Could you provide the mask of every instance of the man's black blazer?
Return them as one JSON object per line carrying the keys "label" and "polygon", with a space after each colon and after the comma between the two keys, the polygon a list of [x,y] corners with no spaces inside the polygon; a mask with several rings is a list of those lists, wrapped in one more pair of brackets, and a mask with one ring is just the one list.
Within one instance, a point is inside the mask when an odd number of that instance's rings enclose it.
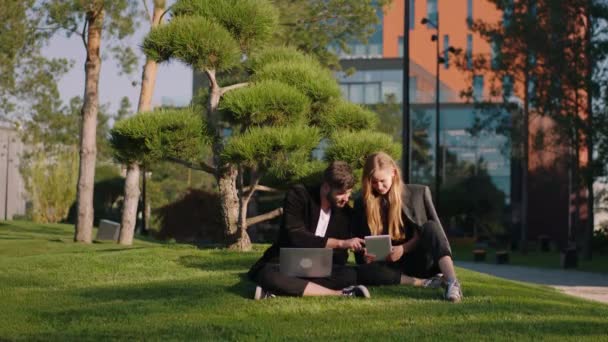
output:
{"label": "man's black blazer", "polygon": [[[250,277],[266,263],[279,263],[280,248],[285,247],[308,248],[325,248],[328,238],[347,239],[351,237],[350,225],[351,221],[351,207],[332,208],[330,218],[325,237],[314,236],[320,213],[320,186],[308,187],[301,185],[295,185],[288,190],[283,204],[283,212],[277,240],[252,267],[249,272]],[[348,256],[347,250],[334,248],[333,263],[342,265],[346,263]]]}

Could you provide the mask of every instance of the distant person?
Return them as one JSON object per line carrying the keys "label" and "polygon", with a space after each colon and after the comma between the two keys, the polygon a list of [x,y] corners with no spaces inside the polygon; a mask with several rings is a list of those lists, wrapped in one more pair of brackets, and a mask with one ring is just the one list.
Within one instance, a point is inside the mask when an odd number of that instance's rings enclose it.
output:
{"label": "distant person", "polygon": [[[277,295],[294,296],[344,296],[369,297],[369,291],[363,286],[356,286],[357,273],[354,268],[345,266],[348,256],[348,250],[360,251],[364,240],[357,237],[351,238],[350,224],[351,220],[351,210],[348,203],[355,181],[351,169],[347,163],[337,161],[331,163],[324,172],[321,184],[310,187],[295,185],[287,191],[283,206],[283,214],[277,240],[251,268],[248,275],[257,285],[254,299],[262,299]],[[286,276],[280,272],[279,261],[280,249],[285,247],[308,248],[333,248],[333,263],[331,275],[326,278],[302,278]]]}
{"label": "distant person", "polygon": [[450,246],[432,202],[430,191],[426,186],[402,183],[400,171],[394,160],[387,153],[379,152],[367,157],[362,176],[362,197],[355,202],[353,229],[355,236],[362,237],[373,235],[390,235],[393,247],[386,260],[376,260],[375,255],[369,254],[364,250],[355,256],[359,265],[358,271],[358,281],[365,285],[387,285],[396,284],[445,289],[444,298],[452,302],[460,302],[463,297],[460,284],[455,273]]}

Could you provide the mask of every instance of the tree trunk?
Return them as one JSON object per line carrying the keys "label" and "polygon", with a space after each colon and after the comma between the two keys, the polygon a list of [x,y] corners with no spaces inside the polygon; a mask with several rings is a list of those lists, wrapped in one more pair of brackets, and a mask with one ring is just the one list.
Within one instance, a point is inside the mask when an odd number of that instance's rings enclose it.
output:
{"label": "tree trunk", "polygon": [[249,250],[251,247],[251,243],[245,230],[239,229],[239,198],[237,188],[238,169],[233,165],[229,164],[221,165],[220,156],[223,150],[223,145],[221,132],[221,128],[219,124],[218,112],[219,102],[223,91],[217,82],[215,70],[205,70],[209,83],[208,122],[217,130],[215,142],[213,146],[214,160],[217,169],[216,176],[216,180],[218,184],[220,203],[220,213],[223,230],[227,245],[230,249],[241,250]]}
{"label": "tree trunk", "polygon": [[77,218],[74,238],[75,242],[91,243],[94,214],[93,203],[94,180],[96,156],[96,133],[99,98],[98,88],[101,65],[100,50],[102,27],[105,14],[103,8],[95,8],[87,12],[86,22],[88,26],[86,45],[87,55],[85,65],[85,90],[83,106],[81,112],[82,117],[80,143],[80,159],[77,195]]}
{"label": "tree trunk", "polygon": [[127,175],[125,182],[125,197],[123,207],[122,219],[119,241],[120,245],[131,245],[133,241],[134,229],[136,223],[138,202],[140,194],[139,182],[140,174],[140,168],[137,163],[133,163],[128,166]]}
{"label": "tree trunk", "polygon": [[522,126],[522,147],[521,170],[522,174],[521,185],[521,252],[526,254],[528,248],[527,244],[528,236],[528,191],[529,139],[529,103],[530,99],[529,94],[529,68],[527,67],[529,58],[526,55],[526,66],[524,72],[524,102]]}
{"label": "tree trunk", "polygon": [[587,99],[587,109],[588,111],[586,136],[587,158],[587,172],[585,172],[585,183],[587,190],[587,203],[586,201],[588,219],[587,220],[587,226],[585,230],[585,241],[583,251],[583,258],[586,260],[592,260],[592,243],[594,228],[594,194],[593,185],[595,177],[595,171],[593,161],[593,125],[594,121],[593,116],[592,88],[593,76],[593,62],[591,53],[591,40],[594,35],[589,5],[588,1],[585,7],[585,14],[586,24],[585,39],[586,73],[585,88]]}
{"label": "tree trunk", "polygon": [[236,184],[238,173],[237,169],[232,165],[226,165],[218,170],[217,178],[220,202],[220,213],[224,234],[228,247],[232,249],[243,250],[243,247],[248,243],[245,241],[241,242],[241,237],[239,233],[238,223],[239,213],[239,199]]}
{"label": "tree trunk", "polygon": [[[129,235],[133,236],[137,215],[137,206],[139,199],[140,192],[139,185],[139,180],[140,170],[139,165],[132,164],[127,167],[127,174],[125,178],[133,180],[131,185],[127,180],[125,183],[124,194],[123,213],[121,223],[121,236],[123,231],[130,231],[131,233],[125,232],[125,236]],[[139,102],[137,112],[145,112],[151,110],[151,104],[157,73],[157,62],[147,58],[143,70]],[[165,8],[165,0],[156,0],[154,3],[153,15],[151,24],[152,28],[157,27],[160,23],[161,17]],[[126,241],[119,240],[119,244],[132,244],[132,237],[131,242],[127,243]],[[137,179],[136,183],[133,179]]]}

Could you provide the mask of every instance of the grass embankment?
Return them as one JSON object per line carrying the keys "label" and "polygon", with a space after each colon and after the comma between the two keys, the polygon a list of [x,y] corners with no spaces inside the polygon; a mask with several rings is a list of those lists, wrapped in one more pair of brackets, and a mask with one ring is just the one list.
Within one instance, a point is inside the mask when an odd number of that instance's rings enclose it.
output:
{"label": "grass embankment", "polygon": [[198,249],[189,245],[137,241],[133,247],[127,248],[108,243],[82,245],[71,243],[72,227],[64,225],[40,225],[24,222],[0,223],[0,340],[105,340],[109,339],[144,340],[255,340],[387,340],[578,340],[583,339],[608,340],[608,306],[563,295],[550,288],[507,281],[459,269],[465,293],[465,302],[455,305],[441,300],[441,291],[396,287],[371,288],[371,300],[336,298],[279,298],[256,302],[250,299],[254,286],[244,278],[244,272],[260,256],[262,247],[257,245],[255,252],[239,253],[213,249]]}
{"label": "grass embankment", "polygon": [[[536,246],[524,254],[519,251],[509,251],[509,264],[513,265],[542,268],[561,268],[561,261],[560,253],[553,248],[547,252],[540,251],[538,247]],[[597,252],[593,254],[592,260],[585,260],[579,253],[578,262],[578,266],[576,270],[581,271],[608,274],[608,254],[601,254]],[[456,239],[451,242],[454,258],[461,261],[473,261],[474,242],[469,239]],[[496,263],[496,254],[497,248],[486,248],[486,263]],[[497,249],[502,251],[503,249]]]}

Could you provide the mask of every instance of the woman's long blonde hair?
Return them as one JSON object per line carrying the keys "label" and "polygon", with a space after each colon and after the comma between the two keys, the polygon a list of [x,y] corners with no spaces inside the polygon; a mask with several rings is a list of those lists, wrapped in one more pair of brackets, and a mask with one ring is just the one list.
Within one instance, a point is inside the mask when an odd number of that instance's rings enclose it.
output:
{"label": "woman's long blonde hair", "polygon": [[382,196],[375,194],[372,185],[372,177],[376,171],[390,169],[394,170],[391,188],[387,194],[388,206],[389,204],[387,221],[388,225],[388,232],[393,240],[400,240],[406,238],[403,229],[402,208],[402,194],[404,190],[402,185],[400,169],[392,158],[387,154],[383,152],[377,152],[368,156],[364,166],[362,180],[362,191],[367,221],[369,227],[372,235],[378,235],[382,234],[383,228],[381,205]]}

